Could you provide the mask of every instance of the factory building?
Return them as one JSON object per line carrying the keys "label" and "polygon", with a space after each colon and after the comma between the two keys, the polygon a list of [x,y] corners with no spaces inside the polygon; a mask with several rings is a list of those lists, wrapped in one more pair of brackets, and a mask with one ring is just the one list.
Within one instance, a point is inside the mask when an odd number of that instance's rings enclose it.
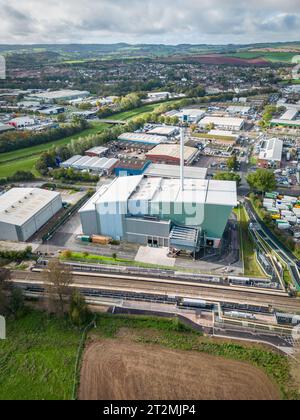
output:
{"label": "factory building", "polygon": [[0,133],[8,132],[9,131],[14,130],[14,127],[11,125],[4,124],[0,122]]}
{"label": "factory building", "polygon": [[55,215],[62,207],[62,199],[59,193],[36,188],[14,188],[0,196],[0,240],[19,241],[25,242],[29,239]]}
{"label": "factory building", "polygon": [[246,115],[250,112],[251,108],[252,107],[243,106],[239,106],[235,105],[237,106],[230,106],[227,108],[227,112],[230,114],[235,115]]}
{"label": "factory building", "polygon": [[102,158],[96,157],[76,155],[64,162],[60,164],[60,167],[67,169],[70,168],[80,171],[88,171],[92,173],[110,175],[113,171],[115,167],[118,163],[118,159],[112,158],[111,159],[103,157]]}
{"label": "factory building", "polygon": [[[180,167],[175,165],[155,164],[151,163],[147,168],[144,173],[146,177],[156,177],[174,179],[180,179],[181,174],[180,173]],[[185,179],[206,179],[208,170],[207,168],[191,167],[185,167],[184,169]]]}
{"label": "factory building", "polygon": [[8,122],[8,126],[9,125],[17,129],[23,129],[27,127],[33,126],[35,125],[35,121],[34,118],[29,117],[25,116],[27,117],[18,117],[13,119]]}
{"label": "factory building", "polygon": [[245,122],[245,120],[241,118],[225,117],[207,116],[202,119],[199,123],[200,127],[205,129],[205,128],[210,125],[214,125],[216,129],[217,128],[222,130],[237,131],[242,130],[244,126]]}
{"label": "factory building", "polygon": [[77,99],[81,98],[85,98],[89,96],[90,94],[89,92],[85,91],[74,90],[70,90],[66,89],[66,90],[53,91],[49,91],[40,93],[36,93],[29,95],[30,100],[31,99],[38,100],[42,102],[50,103],[54,103],[60,101],[68,101]]}
{"label": "factory building", "polygon": [[184,109],[174,115],[179,118],[183,123],[195,124],[199,122],[201,118],[205,115],[205,111],[200,109]]}
{"label": "factory building", "polygon": [[146,160],[130,159],[126,159],[124,160],[120,160],[114,169],[116,176],[131,176],[142,175],[152,162]]}
{"label": "factory building", "polygon": [[300,105],[292,105],[288,104],[290,105],[286,105],[286,110],[282,116],[278,119],[275,119],[271,120],[271,126],[281,126],[293,128],[299,128],[300,126],[300,121],[299,117],[300,109]]}
{"label": "factory building", "polygon": [[145,245],[161,247],[170,247],[174,249],[196,252],[202,247],[219,247],[232,209],[237,205],[237,191],[235,182],[200,180],[202,179],[183,179],[183,187],[180,179],[153,178],[142,176],[116,178],[110,185],[102,186],[96,194],[79,211],[81,219],[83,233],[87,235],[99,234],[111,237],[115,239]]}
{"label": "factory building", "polygon": [[[181,154],[180,153],[180,144],[161,144],[156,147],[146,154],[147,159],[149,159],[152,163],[156,163],[176,165],[180,165]],[[199,153],[198,149],[193,147],[185,146],[184,149],[184,159],[185,165],[190,165]]]}
{"label": "factory building", "polygon": [[275,138],[274,138],[262,142],[259,155],[259,166],[263,168],[280,168],[281,166],[282,157],[283,149],[283,141]]}
{"label": "factory building", "polygon": [[93,157],[97,157],[99,158],[104,156],[108,153],[109,149],[105,147],[100,146],[98,147],[94,147],[86,151],[85,154],[87,156]]}
{"label": "factory building", "polygon": [[179,127],[173,126],[160,126],[153,128],[154,129],[148,131],[147,134],[163,136],[169,137],[173,137],[179,134]]}
{"label": "factory building", "polygon": [[136,143],[140,144],[153,145],[153,146],[166,142],[166,138],[164,136],[158,135],[153,135],[142,133],[122,133],[118,138],[119,141],[122,141]]}

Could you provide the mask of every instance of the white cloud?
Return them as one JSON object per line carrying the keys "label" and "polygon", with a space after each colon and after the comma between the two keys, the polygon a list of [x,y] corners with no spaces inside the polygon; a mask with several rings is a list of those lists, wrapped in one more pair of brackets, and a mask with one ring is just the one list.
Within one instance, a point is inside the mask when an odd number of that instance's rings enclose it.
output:
{"label": "white cloud", "polygon": [[2,43],[43,43],[47,42],[74,43],[83,43],[87,42],[100,43],[126,42],[143,43],[237,43],[296,40],[300,39],[300,4],[299,0],[218,0],[87,0],[66,0],[62,2],[57,0],[11,0],[8,7],[6,0],[0,0],[1,19],[0,38]]}

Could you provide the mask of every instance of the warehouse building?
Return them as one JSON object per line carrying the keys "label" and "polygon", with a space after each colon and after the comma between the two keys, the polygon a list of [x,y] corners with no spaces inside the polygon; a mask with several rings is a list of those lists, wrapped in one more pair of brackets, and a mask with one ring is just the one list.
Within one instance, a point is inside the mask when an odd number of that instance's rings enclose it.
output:
{"label": "warehouse building", "polygon": [[202,119],[199,123],[200,128],[205,128],[210,125],[214,125],[214,127],[222,130],[237,131],[242,130],[245,124],[245,120],[241,118],[224,117],[208,116]]}
{"label": "warehouse building", "polygon": [[179,127],[173,126],[160,126],[153,128],[154,129],[148,131],[147,134],[163,136],[169,137],[173,137],[179,134]]}
{"label": "warehouse building", "polygon": [[175,117],[178,117],[181,121],[185,123],[194,124],[198,123],[205,114],[205,110],[197,109],[182,109],[181,111],[175,114]]}
{"label": "warehouse building", "polygon": [[4,124],[0,122],[0,133],[8,132],[9,131],[14,130],[14,127],[12,125]]}
{"label": "warehouse building", "polygon": [[85,153],[86,156],[94,157],[98,157],[99,158],[104,156],[108,153],[109,149],[105,147],[101,147],[101,146],[99,147],[95,147],[88,150]]}
{"label": "warehouse building", "polygon": [[81,220],[83,233],[87,235],[100,234],[124,241],[157,247],[170,247],[174,249],[196,252],[203,247],[219,248],[232,208],[237,205],[237,190],[235,182],[200,180],[202,179],[185,179],[183,187],[180,179],[148,178],[144,176],[135,176],[127,178],[121,177],[114,180],[110,185],[102,186],[98,192],[85,204],[79,212]]}
{"label": "warehouse building", "polygon": [[143,144],[149,145],[153,145],[153,146],[166,142],[166,138],[163,136],[157,135],[153,135],[142,133],[122,133],[118,138],[118,140],[128,142]]}
{"label": "warehouse building", "polygon": [[86,91],[73,90],[69,90],[67,89],[65,90],[53,91],[49,91],[40,93],[36,93],[29,95],[30,100],[31,99],[38,100],[42,102],[50,103],[54,103],[60,101],[68,101],[76,99],[88,97],[90,93]]}
{"label": "warehouse building", "polygon": [[36,188],[14,188],[0,196],[0,240],[20,241],[24,242],[28,240],[56,214],[62,207],[62,199],[59,193]]}
{"label": "warehouse building", "polygon": [[[180,166],[161,164],[155,164],[151,163],[147,168],[144,173],[146,177],[156,177],[174,179],[180,179]],[[184,169],[185,179],[206,179],[208,170],[207,168],[191,167],[185,167]]]}
{"label": "warehouse building", "polygon": [[280,168],[281,166],[282,157],[283,149],[283,141],[275,138],[274,138],[262,142],[259,155],[259,166],[263,168]]}
{"label": "warehouse building", "polygon": [[27,127],[34,126],[35,124],[35,119],[30,117],[24,116],[26,117],[17,117],[9,121],[8,124],[9,125],[17,129],[23,129]]}
{"label": "warehouse building", "polygon": [[252,107],[242,106],[230,106],[227,108],[227,112],[230,114],[235,115],[246,115],[250,112],[251,108]]}
{"label": "warehouse building", "polygon": [[60,168],[61,167],[66,169],[71,168],[75,170],[82,171],[84,170],[92,173],[110,175],[113,171],[115,167],[118,163],[118,159],[112,158],[111,159],[103,157],[102,158],[86,156],[77,155],[60,164]]}
{"label": "warehouse building", "polygon": [[[176,165],[180,165],[180,160],[181,156],[180,151],[180,144],[161,144],[156,147],[146,154],[147,159],[149,159],[152,163],[156,163]],[[184,148],[184,159],[185,165],[190,165],[194,160],[199,152],[197,148],[186,146]]]}
{"label": "warehouse building", "polygon": [[120,160],[114,169],[116,176],[131,176],[142,175],[151,163],[151,162],[146,160],[130,159],[126,159],[124,160]]}

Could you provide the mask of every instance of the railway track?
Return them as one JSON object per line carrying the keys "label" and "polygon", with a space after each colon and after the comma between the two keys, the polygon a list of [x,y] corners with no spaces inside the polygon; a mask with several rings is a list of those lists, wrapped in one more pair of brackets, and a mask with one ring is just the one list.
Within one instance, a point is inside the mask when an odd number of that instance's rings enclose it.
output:
{"label": "railway track", "polygon": [[[74,273],[73,278],[73,285],[81,289],[93,289],[140,293],[144,293],[154,295],[159,295],[198,298],[214,302],[227,302],[251,304],[259,306],[271,306],[277,309],[281,309],[285,311],[300,312],[300,300],[291,298],[284,294],[280,294],[270,291],[252,291],[252,292],[218,288],[218,286],[209,286],[201,284],[174,281],[168,280],[140,278],[127,276],[111,275],[111,276],[92,273],[87,274],[83,273]],[[43,285],[41,273],[29,272],[31,273],[19,272],[13,272],[11,281],[15,283],[38,285]]]}

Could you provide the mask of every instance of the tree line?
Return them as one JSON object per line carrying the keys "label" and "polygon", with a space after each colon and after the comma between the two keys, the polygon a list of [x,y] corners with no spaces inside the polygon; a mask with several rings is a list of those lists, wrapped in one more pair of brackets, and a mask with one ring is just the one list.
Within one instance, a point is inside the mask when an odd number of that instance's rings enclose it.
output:
{"label": "tree line", "polygon": [[21,149],[55,141],[62,139],[81,132],[88,127],[88,122],[81,120],[76,123],[65,125],[58,128],[46,130],[41,132],[21,131],[16,131],[4,133],[0,135],[0,153],[4,153],[14,151]]}

